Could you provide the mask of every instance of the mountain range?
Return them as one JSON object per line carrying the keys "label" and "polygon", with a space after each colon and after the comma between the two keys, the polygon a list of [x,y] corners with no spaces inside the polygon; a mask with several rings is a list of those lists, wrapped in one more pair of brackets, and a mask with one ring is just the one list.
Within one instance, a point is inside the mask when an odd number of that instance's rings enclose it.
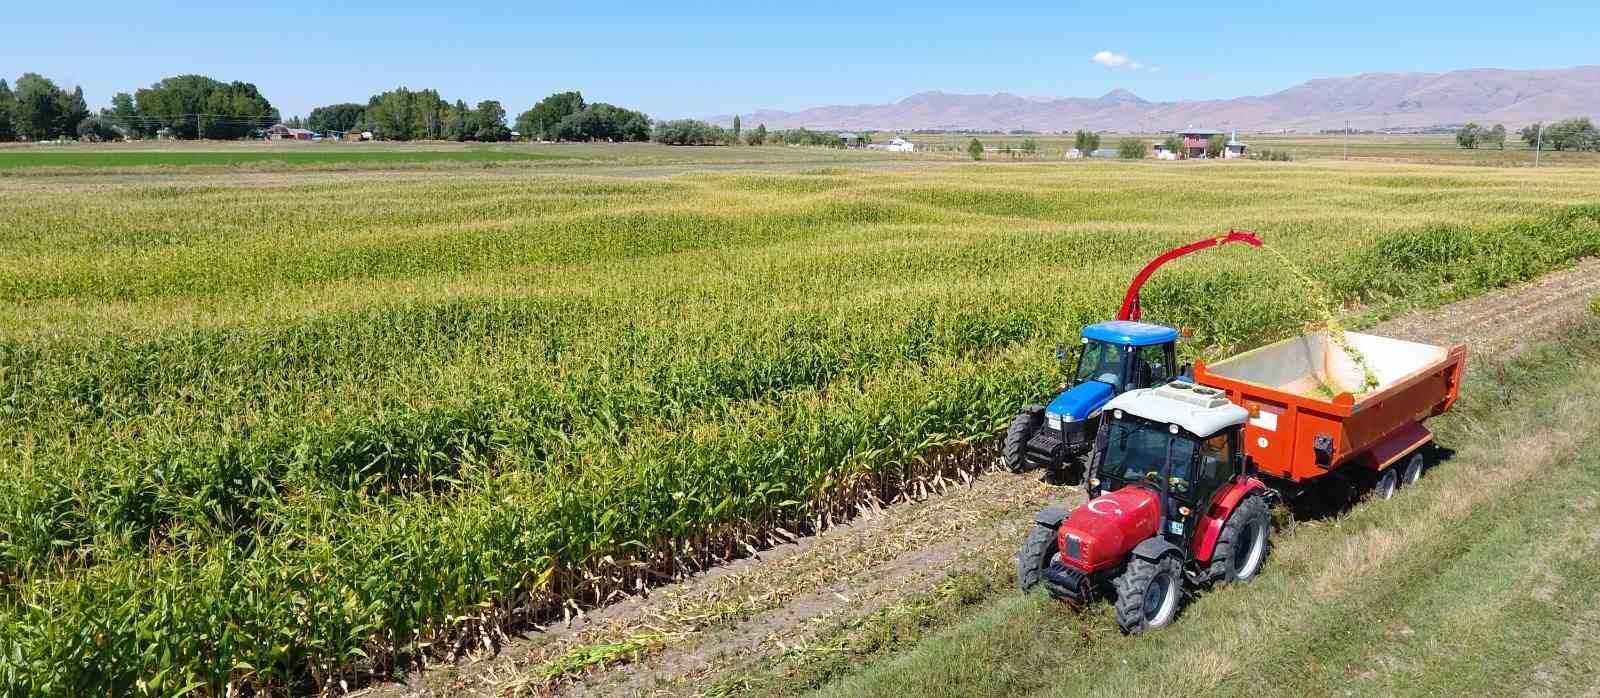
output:
{"label": "mountain range", "polygon": [[[1099,97],[1026,97],[1003,93],[979,95],[920,92],[893,103],[823,106],[793,112],[762,110],[741,116],[746,127],[761,123],[770,128],[881,130],[932,129],[1005,131],[1009,130],[1056,131],[1073,129],[1165,131],[1192,125],[1251,131],[1311,131],[1342,128],[1412,130],[1453,125],[1473,121],[1516,128],[1536,121],[1600,115],[1600,64],[1570,68],[1530,70],[1472,69],[1440,73],[1373,73],[1311,80],[1269,95],[1210,100],[1148,101],[1125,89],[1115,89]],[[727,125],[732,114],[712,119]]]}

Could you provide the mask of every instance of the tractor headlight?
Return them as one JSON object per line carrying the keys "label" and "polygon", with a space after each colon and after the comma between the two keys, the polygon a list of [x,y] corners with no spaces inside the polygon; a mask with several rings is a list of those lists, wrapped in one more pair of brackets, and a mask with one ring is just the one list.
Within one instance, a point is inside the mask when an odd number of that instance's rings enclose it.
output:
{"label": "tractor headlight", "polygon": [[1064,420],[1062,416],[1057,414],[1047,413],[1047,421],[1049,428],[1059,431]]}

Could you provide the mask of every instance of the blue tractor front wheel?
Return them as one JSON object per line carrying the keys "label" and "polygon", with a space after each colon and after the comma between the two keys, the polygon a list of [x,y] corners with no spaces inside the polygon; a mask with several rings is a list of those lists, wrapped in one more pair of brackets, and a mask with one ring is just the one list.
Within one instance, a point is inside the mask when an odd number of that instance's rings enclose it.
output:
{"label": "blue tractor front wheel", "polygon": [[1030,405],[1025,407],[1013,418],[1002,443],[1002,461],[1007,469],[1015,473],[1022,473],[1034,468],[1028,457],[1027,448],[1028,443],[1043,425],[1045,417],[1045,407],[1040,405]]}

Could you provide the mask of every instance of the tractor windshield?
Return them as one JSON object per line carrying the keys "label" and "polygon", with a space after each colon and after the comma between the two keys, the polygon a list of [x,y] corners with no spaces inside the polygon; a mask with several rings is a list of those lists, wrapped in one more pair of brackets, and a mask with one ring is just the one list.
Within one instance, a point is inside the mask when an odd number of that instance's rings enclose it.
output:
{"label": "tractor windshield", "polygon": [[1122,365],[1124,349],[1120,346],[1100,341],[1092,340],[1084,344],[1076,375],[1077,382],[1096,381],[1111,385],[1116,392],[1122,392]]}
{"label": "tractor windshield", "polygon": [[1168,446],[1170,442],[1172,463],[1170,474],[1174,492],[1188,491],[1196,446],[1195,440],[1183,432],[1171,434],[1165,425],[1148,422],[1130,415],[1110,423],[1105,450],[1099,468],[1099,476],[1130,482],[1135,482],[1145,479],[1158,483],[1159,474],[1168,455]]}

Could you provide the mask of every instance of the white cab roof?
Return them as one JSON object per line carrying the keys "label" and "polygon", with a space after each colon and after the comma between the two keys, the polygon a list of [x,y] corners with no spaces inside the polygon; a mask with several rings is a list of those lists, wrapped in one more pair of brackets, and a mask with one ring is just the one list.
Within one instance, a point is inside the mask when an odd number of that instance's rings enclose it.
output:
{"label": "white cab roof", "polygon": [[1249,415],[1245,409],[1228,401],[1221,391],[1178,381],[1156,388],[1132,390],[1119,395],[1107,404],[1102,414],[1118,410],[1160,423],[1175,424],[1199,437],[1208,437],[1226,428],[1248,421]]}

